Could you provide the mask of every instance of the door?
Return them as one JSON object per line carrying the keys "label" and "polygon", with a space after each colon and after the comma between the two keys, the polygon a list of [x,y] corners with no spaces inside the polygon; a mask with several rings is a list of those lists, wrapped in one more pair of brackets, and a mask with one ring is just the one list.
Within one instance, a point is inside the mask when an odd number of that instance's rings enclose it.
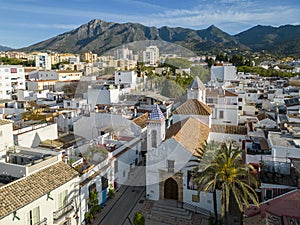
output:
{"label": "door", "polygon": [[165,199],[169,199],[178,200],[178,186],[176,182],[173,178],[170,178],[166,180],[164,186],[164,197]]}

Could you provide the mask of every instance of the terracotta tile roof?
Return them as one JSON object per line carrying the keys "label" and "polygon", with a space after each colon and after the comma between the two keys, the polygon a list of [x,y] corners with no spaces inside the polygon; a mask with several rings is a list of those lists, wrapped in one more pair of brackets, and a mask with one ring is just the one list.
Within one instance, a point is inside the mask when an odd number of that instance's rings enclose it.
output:
{"label": "terracotta tile roof", "polygon": [[173,138],[178,142],[190,152],[195,155],[195,150],[201,147],[201,146],[207,139],[209,135],[210,129],[209,127],[198,120],[192,117],[190,117],[182,121],[180,121],[172,125],[167,131],[166,135],[166,139]]}
{"label": "terracotta tile roof", "polygon": [[222,89],[206,89],[206,97],[218,97],[219,95],[223,95],[224,93]]}
{"label": "terracotta tile roof", "polygon": [[256,215],[251,217],[245,218],[244,219],[244,225],[266,225],[266,220],[265,218],[261,218],[261,216],[260,215]]}
{"label": "terracotta tile roof", "polygon": [[231,92],[230,92],[226,90],[225,91],[225,96],[232,97],[237,97],[238,95],[238,94]]}
{"label": "terracotta tile roof", "polygon": [[238,97],[238,94],[225,90],[218,88],[220,89],[207,89],[206,92],[206,97],[216,97],[221,96],[234,97]]}
{"label": "terracotta tile roof", "polygon": [[261,113],[263,114],[259,114],[257,117],[258,120],[260,121],[264,119],[270,119],[274,121],[275,121],[273,117],[266,113]]}
{"label": "terracotta tile roof", "polygon": [[270,148],[266,139],[263,139],[258,142],[260,142],[260,146],[261,150],[270,150]]}
{"label": "terracotta tile roof", "polygon": [[41,197],[45,195],[49,192],[61,186],[79,175],[75,170],[68,165],[63,162],[59,162],[54,165],[50,166],[24,178],[18,180],[0,188],[0,219],[9,214],[23,207]]}
{"label": "terracotta tile roof", "polygon": [[132,120],[135,124],[142,128],[145,128],[147,124],[148,117],[148,113],[145,113],[140,116]]}
{"label": "terracotta tile roof", "polygon": [[[260,203],[259,208],[255,207],[251,207],[247,209],[245,209],[245,213],[244,214],[248,217],[247,220],[251,221],[255,221],[255,218],[258,222],[260,218],[264,218],[266,217],[266,213],[269,213],[276,216],[283,217],[288,217],[300,219],[300,206],[299,208],[300,200],[300,189],[296,190],[293,190],[287,193],[262,203]],[[249,222],[244,224],[255,224],[257,223],[252,223]],[[252,208],[256,208],[255,212]],[[251,217],[255,217],[252,220]]]}
{"label": "terracotta tile roof", "polygon": [[194,115],[206,115],[208,116],[212,114],[212,111],[210,107],[196,99],[189,99],[176,109],[173,113],[174,114]]}
{"label": "terracotta tile roof", "polygon": [[300,190],[296,190],[298,191],[291,192],[281,197],[279,197],[278,201],[270,201],[266,208],[266,212],[267,212],[273,215],[281,217],[288,217],[298,219],[300,219]]}
{"label": "terracotta tile roof", "polygon": [[247,130],[246,126],[242,126],[240,125],[236,126],[232,125],[217,125],[213,124],[212,126],[211,124],[211,131],[214,132],[218,133],[235,134],[245,135],[247,134]]}
{"label": "terracotta tile roof", "polygon": [[13,121],[4,119],[0,119],[0,125],[4,125],[13,123]]}

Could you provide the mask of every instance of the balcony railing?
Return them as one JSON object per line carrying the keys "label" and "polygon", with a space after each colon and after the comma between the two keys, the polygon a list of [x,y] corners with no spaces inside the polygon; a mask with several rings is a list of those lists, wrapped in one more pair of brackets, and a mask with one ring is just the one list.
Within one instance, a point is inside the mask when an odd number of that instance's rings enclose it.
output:
{"label": "balcony railing", "polygon": [[72,212],[74,208],[73,203],[73,201],[70,201],[69,203],[60,209],[54,212],[53,213],[53,217],[54,221],[56,221],[60,219],[65,216],[67,216]]}
{"label": "balcony railing", "polygon": [[38,222],[33,225],[47,225],[47,219],[45,216],[45,218]]}

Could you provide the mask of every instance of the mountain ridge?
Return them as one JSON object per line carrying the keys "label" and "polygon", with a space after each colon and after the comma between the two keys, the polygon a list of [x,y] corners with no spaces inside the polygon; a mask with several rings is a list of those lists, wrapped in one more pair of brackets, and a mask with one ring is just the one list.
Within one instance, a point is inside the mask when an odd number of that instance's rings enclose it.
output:
{"label": "mountain ridge", "polygon": [[[24,48],[18,49],[24,51],[33,51],[50,50],[60,52],[66,52],[81,53],[85,51],[92,51],[98,54],[102,54],[116,47],[136,41],[151,40],[165,41],[180,45],[189,49],[197,53],[218,52],[224,49],[234,49],[254,51],[268,50],[277,54],[300,54],[300,47],[294,46],[287,42],[292,41],[296,44],[300,42],[300,26],[296,25],[285,25],[278,27],[266,26],[258,25],[235,35],[231,35],[225,32],[214,25],[212,25],[205,29],[197,30],[189,28],[163,26],[159,28],[155,27],[149,27],[139,23],[121,23],[109,22],[98,19],[94,19],[82,25],[77,28]],[[294,51],[290,51],[291,46]]]}
{"label": "mountain ridge", "polygon": [[6,51],[13,50],[13,48],[1,45],[0,46],[0,51]]}

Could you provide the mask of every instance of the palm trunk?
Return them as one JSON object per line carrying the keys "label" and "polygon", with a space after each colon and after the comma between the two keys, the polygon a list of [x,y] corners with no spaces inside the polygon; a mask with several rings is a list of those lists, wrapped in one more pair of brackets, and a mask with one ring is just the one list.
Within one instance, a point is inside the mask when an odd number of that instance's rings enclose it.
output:
{"label": "palm trunk", "polygon": [[223,219],[224,225],[228,225],[228,213],[225,209],[225,213]]}
{"label": "palm trunk", "polygon": [[214,190],[213,193],[213,204],[214,210],[215,224],[216,225],[218,224],[218,216],[217,205],[217,201],[216,190]]}
{"label": "palm trunk", "polygon": [[243,220],[244,212],[241,212],[240,215],[240,225],[243,225]]}

